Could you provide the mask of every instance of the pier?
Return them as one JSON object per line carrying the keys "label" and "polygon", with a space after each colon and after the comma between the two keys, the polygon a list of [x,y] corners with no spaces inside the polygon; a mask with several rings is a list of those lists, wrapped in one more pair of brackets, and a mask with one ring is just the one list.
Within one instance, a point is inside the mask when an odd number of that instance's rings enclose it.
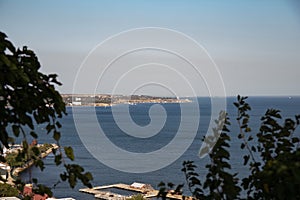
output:
{"label": "pier", "polygon": [[[134,195],[123,195],[108,191],[106,190],[110,189],[114,189],[112,188],[123,190],[130,191],[134,192],[143,196],[143,198],[149,199],[157,197],[157,196],[159,192],[158,190],[153,189],[151,185],[140,183],[133,183],[132,185],[122,184],[124,183],[120,183],[118,184],[106,185],[102,186],[98,186],[91,188],[83,188],[78,191],[94,195],[95,198],[105,200],[124,200],[129,198],[133,196]],[[169,199],[179,200],[184,199],[192,199],[192,197],[189,197],[177,194],[168,193],[166,197]]]}

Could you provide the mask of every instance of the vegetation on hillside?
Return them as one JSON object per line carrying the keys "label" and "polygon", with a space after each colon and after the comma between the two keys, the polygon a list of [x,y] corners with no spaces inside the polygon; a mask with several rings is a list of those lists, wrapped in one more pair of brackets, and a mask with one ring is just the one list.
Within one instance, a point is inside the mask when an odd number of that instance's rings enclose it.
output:
{"label": "vegetation on hillside", "polygon": [[0,183],[0,197],[11,197],[18,196],[19,194],[19,193],[18,189],[14,186],[4,183]]}
{"label": "vegetation on hillside", "polygon": [[7,154],[5,158],[8,165],[13,168],[17,167],[21,167],[23,166],[30,161],[35,160],[36,162],[41,158],[41,154],[52,148],[53,146],[50,144],[45,143],[38,146],[30,146],[28,149],[29,153],[27,153],[23,156],[19,149],[19,151],[12,152]]}

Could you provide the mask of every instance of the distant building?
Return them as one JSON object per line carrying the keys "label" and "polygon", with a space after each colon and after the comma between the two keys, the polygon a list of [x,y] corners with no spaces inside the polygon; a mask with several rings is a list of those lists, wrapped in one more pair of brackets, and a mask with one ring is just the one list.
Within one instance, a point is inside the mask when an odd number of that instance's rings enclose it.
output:
{"label": "distant building", "polygon": [[35,194],[32,189],[32,184],[27,184],[24,186],[23,195],[28,196],[26,195],[31,196],[32,196],[32,200],[46,200],[48,197],[49,196],[45,194],[45,195]]}
{"label": "distant building", "polygon": [[71,103],[73,104],[71,105],[77,106],[81,106],[83,104],[80,102],[76,101]]}
{"label": "distant building", "polygon": [[4,163],[0,163],[0,175],[3,180],[7,180],[9,176],[10,170],[11,170],[10,166]]}

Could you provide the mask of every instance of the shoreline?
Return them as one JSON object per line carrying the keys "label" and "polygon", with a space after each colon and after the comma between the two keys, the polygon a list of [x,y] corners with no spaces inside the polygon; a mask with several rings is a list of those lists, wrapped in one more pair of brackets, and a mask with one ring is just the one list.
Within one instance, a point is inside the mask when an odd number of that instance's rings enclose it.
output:
{"label": "shoreline", "polygon": [[[28,162],[24,165],[25,166],[15,168],[13,172],[12,173],[13,176],[19,176],[20,174],[21,173],[27,169],[28,169],[34,165],[34,161],[32,160]],[[45,151],[46,152],[41,153],[40,158],[41,159],[45,158],[46,157],[51,153],[52,153],[53,148],[54,149],[58,149],[60,147],[56,144],[52,143],[52,147]]]}
{"label": "shoreline", "polygon": [[144,103],[157,103],[161,104],[170,103],[187,103],[192,102],[192,100],[186,97],[159,97],[143,95],[130,95],[132,96],[101,94],[92,94],[88,95],[80,94],[62,94],[63,101],[65,102],[66,106],[94,106],[105,107],[112,106],[120,104],[125,104],[134,105]]}
{"label": "shoreline", "polygon": [[72,104],[70,103],[66,104],[66,107],[110,107],[118,105],[129,105],[146,104],[175,104],[188,103],[192,103],[192,101],[188,99],[184,99],[184,100],[165,101],[131,101],[127,102],[111,103],[90,103],[78,105],[79,104]]}

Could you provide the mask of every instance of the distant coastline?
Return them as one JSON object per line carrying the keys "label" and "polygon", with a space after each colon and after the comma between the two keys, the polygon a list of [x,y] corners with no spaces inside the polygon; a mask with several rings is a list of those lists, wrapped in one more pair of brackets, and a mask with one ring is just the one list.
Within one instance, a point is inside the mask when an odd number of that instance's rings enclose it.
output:
{"label": "distant coastline", "polygon": [[97,94],[98,95],[82,94],[63,94],[61,95],[67,107],[68,106],[85,106],[106,107],[121,104],[128,104],[132,105],[144,103],[188,103],[192,102],[191,100],[187,98],[171,97],[159,97],[143,95],[130,95],[132,96],[119,95]]}

